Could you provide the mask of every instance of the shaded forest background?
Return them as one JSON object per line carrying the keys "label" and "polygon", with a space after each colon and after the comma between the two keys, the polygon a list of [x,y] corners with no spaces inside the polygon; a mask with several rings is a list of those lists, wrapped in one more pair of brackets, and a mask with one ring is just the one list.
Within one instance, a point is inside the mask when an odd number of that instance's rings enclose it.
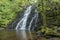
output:
{"label": "shaded forest background", "polygon": [[60,33],[60,0],[36,0],[36,3],[33,2],[35,1],[29,0],[0,0],[0,29],[3,29],[1,28],[5,29],[9,23],[13,21],[16,17],[18,13],[18,12],[22,12],[26,7],[32,4],[35,4],[39,6],[37,8],[38,12],[39,16],[40,15],[42,19],[39,19],[43,22],[41,23],[40,21],[41,25],[39,26],[40,28],[40,30],[39,31],[45,34],[52,34],[56,35],[54,34],[59,35]]}

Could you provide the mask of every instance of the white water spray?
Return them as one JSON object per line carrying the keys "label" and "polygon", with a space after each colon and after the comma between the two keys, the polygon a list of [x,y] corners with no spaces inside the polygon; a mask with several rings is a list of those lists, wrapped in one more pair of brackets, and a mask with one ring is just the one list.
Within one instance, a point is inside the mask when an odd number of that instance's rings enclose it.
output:
{"label": "white water spray", "polygon": [[26,25],[28,17],[31,11],[31,7],[33,6],[29,6],[25,12],[23,17],[17,25],[16,28],[16,30],[20,29],[25,30],[26,29]]}
{"label": "white water spray", "polygon": [[[31,28],[33,23],[36,25],[38,17],[38,14],[36,9],[36,7],[33,11],[32,10],[32,6],[28,6],[30,7],[27,7],[26,11],[24,13],[23,17],[19,22],[16,27],[16,30],[27,30],[26,27],[29,27],[28,28],[29,31]],[[27,26],[27,21],[28,22],[27,19],[28,20],[30,21],[28,24],[30,25],[28,26]],[[31,20],[29,20],[29,18],[31,16]],[[33,14],[33,16],[32,16],[29,14]],[[31,13],[31,10],[32,12],[35,11],[33,12],[35,13]],[[35,19],[35,23],[34,21]]]}

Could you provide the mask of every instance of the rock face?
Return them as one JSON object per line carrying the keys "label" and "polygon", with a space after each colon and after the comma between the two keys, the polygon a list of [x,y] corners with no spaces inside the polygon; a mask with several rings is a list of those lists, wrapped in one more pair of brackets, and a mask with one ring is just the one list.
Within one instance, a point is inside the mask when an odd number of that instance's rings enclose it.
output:
{"label": "rock face", "polygon": [[22,12],[18,12],[16,18],[11,22],[7,25],[6,29],[15,29],[16,26],[20,19],[20,16],[21,18],[23,14],[23,10]]}

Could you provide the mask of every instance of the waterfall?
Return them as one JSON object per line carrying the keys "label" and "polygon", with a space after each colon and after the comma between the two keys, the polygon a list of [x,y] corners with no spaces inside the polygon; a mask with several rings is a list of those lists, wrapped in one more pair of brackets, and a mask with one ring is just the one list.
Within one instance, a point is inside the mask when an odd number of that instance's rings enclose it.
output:
{"label": "waterfall", "polygon": [[[23,18],[18,23],[16,27],[16,30],[26,30],[26,27],[27,27],[27,22],[28,22],[27,20],[29,20],[29,15],[31,18],[30,18],[30,22],[28,23],[30,25],[28,26],[28,30],[30,30],[31,27],[32,27],[32,24],[33,22],[35,23],[35,26],[37,21],[38,15],[36,8],[35,8],[34,12],[36,12],[33,14],[33,13],[31,13],[32,12],[32,6],[30,5],[29,7],[26,8],[25,12],[24,12]],[[32,14],[32,15],[29,14]],[[33,15],[33,16],[32,16]],[[35,20],[35,21],[34,21]]]}
{"label": "waterfall", "polygon": [[35,10],[35,14],[33,18],[32,16],[32,20],[30,22],[28,30],[30,30],[31,26],[32,28],[32,23],[35,19],[35,25],[36,25],[38,17],[38,14],[36,8]]}
{"label": "waterfall", "polygon": [[31,6],[27,7],[27,10],[26,10],[23,17],[18,24],[17,23],[16,29],[24,29],[25,30],[26,29],[26,25],[27,19],[31,11],[31,7],[33,6]]}

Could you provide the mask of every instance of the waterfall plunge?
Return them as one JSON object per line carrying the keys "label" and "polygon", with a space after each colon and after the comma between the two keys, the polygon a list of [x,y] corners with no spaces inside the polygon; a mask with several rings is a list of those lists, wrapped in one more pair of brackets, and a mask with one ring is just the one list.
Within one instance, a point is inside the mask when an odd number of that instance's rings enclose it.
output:
{"label": "waterfall plunge", "polygon": [[[24,13],[23,17],[18,23],[16,27],[16,30],[26,30],[27,21],[30,14],[31,14],[32,6],[28,6],[30,7],[27,7],[26,11]],[[28,29],[29,31],[31,27],[34,20],[36,20],[35,23],[37,22],[38,14],[36,9],[35,12],[35,13],[33,17],[32,17],[30,22],[29,23]]]}

